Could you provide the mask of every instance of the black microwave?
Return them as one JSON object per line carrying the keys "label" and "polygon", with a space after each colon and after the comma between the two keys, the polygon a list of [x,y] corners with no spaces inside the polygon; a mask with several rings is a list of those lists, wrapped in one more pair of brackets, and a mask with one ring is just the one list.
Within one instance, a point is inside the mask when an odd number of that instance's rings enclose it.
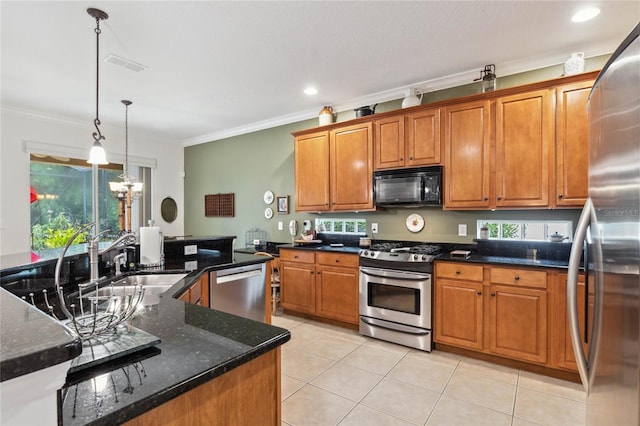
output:
{"label": "black microwave", "polygon": [[418,206],[442,206],[442,166],[430,166],[420,168],[387,170],[374,172],[373,176],[374,198],[374,205],[379,206],[413,207]]}

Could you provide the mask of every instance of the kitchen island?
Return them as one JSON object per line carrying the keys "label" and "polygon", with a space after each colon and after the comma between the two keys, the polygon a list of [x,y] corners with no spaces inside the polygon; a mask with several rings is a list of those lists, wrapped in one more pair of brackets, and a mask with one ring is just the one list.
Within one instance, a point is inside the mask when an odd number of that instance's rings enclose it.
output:
{"label": "kitchen island", "polygon": [[[120,424],[130,421],[134,424],[280,424],[280,346],[291,338],[287,330],[204,307],[183,302],[176,298],[205,274],[220,269],[265,262],[266,258],[243,254],[219,256],[208,249],[186,259],[168,258],[164,270],[155,272],[186,272],[186,276],[160,296],[159,303],[143,307],[130,322],[130,325],[159,338],[161,343],[94,367],[67,375],[65,386],[59,392],[58,423],[65,425],[104,424]],[[190,272],[184,268],[195,266]]]}

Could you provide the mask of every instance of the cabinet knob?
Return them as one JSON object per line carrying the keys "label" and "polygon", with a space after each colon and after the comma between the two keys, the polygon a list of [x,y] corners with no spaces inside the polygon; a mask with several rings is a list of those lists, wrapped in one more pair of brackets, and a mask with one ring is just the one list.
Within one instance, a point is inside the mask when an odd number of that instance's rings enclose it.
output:
{"label": "cabinet knob", "polygon": [[503,197],[499,196],[498,195],[497,200],[502,200],[502,198]]}
{"label": "cabinet knob", "polygon": [[497,293],[493,292],[489,294],[492,296],[490,297],[494,297],[497,295],[495,294]]}
{"label": "cabinet knob", "polygon": [[335,262],[338,263],[339,261],[339,259],[335,259]]}
{"label": "cabinet knob", "polygon": [[310,274],[314,274],[314,271],[310,271]]}
{"label": "cabinet knob", "polygon": [[515,281],[518,281],[520,278],[517,274],[514,278]]}
{"label": "cabinet knob", "polygon": [[413,160],[413,157],[411,156],[410,155],[409,160]]}
{"label": "cabinet knob", "polygon": [[460,275],[462,273],[458,270],[456,270],[455,273],[456,275]]}
{"label": "cabinet knob", "polygon": [[558,197],[560,199],[564,198],[563,197],[563,194],[559,194]]}
{"label": "cabinet knob", "polygon": [[402,161],[403,161],[403,157],[400,157],[399,160]]}
{"label": "cabinet knob", "polygon": [[482,295],[482,291],[477,291],[477,295],[480,296]]}
{"label": "cabinet knob", "polygon": [[321,271],[319,271],[318,270],[317,275],[320,275],[321,273]]}
{"label": "cabinet knob", "polygon": [[488,197],[484,197],[483,200],[484,201],[488,201]]}

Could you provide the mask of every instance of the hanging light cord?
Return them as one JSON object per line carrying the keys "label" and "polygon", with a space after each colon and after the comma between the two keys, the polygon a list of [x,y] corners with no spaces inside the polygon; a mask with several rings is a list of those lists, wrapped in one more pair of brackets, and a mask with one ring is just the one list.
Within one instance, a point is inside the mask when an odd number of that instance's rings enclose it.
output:
{"label": "hanging light cord", "polygon": [[100,143],[100,141],[106,139],[101,133],[99,126],[101,123],[99,117],[99,36],[101,32],[99,24],[100,20],[100,17],[96,17],[96,27],[95,31],[96,35],[96,117],[94,120],[94,125],[97,130],[93,134],[94,141]]}
{"label": "hanging light cord", "polygon": [[124,173],[126,177],[127,181],[129,179],[128,160],[128,109],[129,103],[122,101],[125,105],[125,164]]}

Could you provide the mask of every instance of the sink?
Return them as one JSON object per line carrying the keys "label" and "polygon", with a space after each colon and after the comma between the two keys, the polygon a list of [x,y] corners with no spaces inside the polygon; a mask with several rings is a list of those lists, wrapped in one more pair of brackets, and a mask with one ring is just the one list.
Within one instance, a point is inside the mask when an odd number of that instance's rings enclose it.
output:
{"label": "sink", "polygon": [[188,274],[151,274],[149,275],[131,275],[116,279],[96,290],[83,294],[83,297],[90,298],[95,298],[107,300],[111,298],[124,299],[129,296],[136,295],[142,285],[144,292],[141,303],[142,306],[151,306],[159,303],[161,294],[187,275]]}

